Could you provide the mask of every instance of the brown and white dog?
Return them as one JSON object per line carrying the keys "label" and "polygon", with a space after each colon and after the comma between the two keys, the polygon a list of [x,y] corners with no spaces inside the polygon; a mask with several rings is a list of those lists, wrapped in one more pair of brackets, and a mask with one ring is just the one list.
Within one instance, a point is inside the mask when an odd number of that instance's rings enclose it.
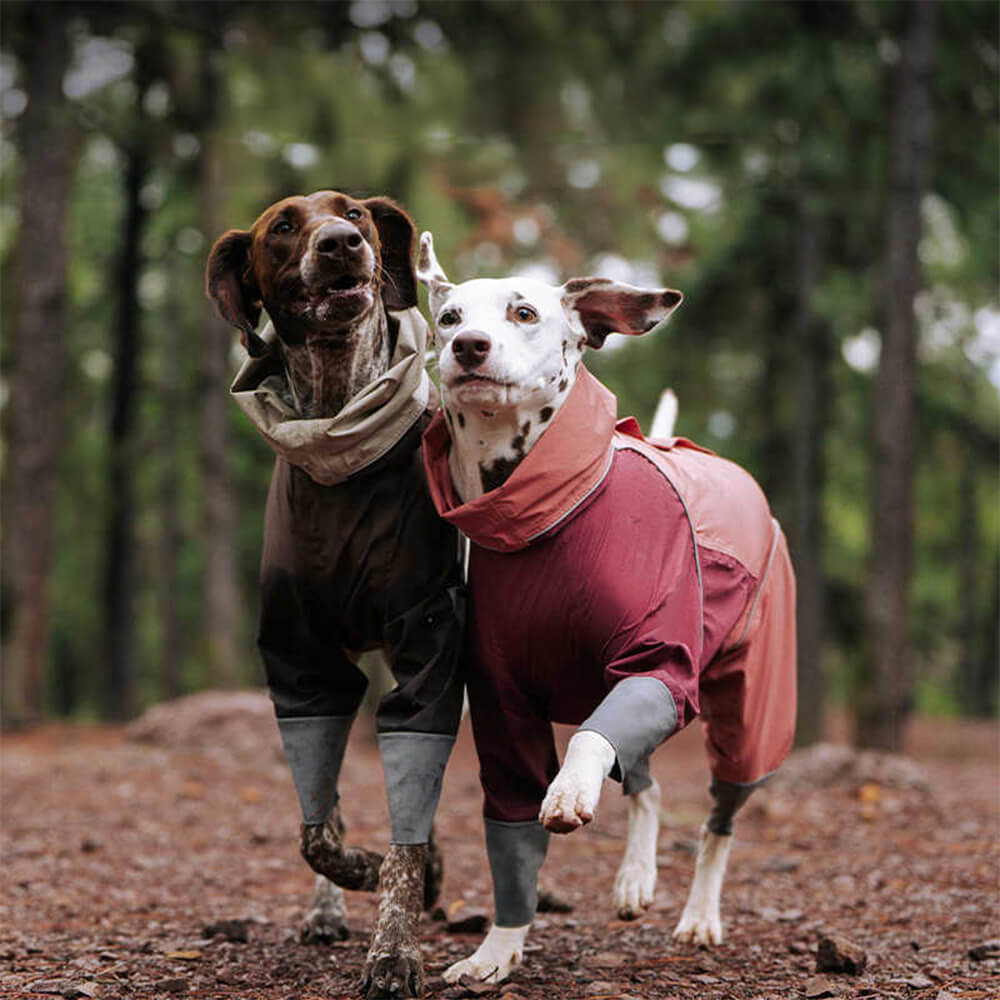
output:
{"label": "brown and white dog", "polygon": [[[264,211],[249,230],[231,230],[218,239],[207,262],[207,290],[222,316],[238,328],[249,357],[233,388],[238,401],[277,452],[265,522],[258,643],[303,815],[301,850],[318,874],[316,897],[303,929],[304,939],[328,940],[347,936],[341,887],[382,891],[362,991],[369,997],[415,997],[423,991],[423,968],[415,933],[421,905],[431,905],[440,883],[440,861],[433,851],[431,828],[442,774],[460,717],[463,685],[458,669],[462,627],[455,533],[438,519],[428,498],[417,446],[435,400],[424,367],[426,325],[418,313],[413,265],[414,227],[406,213],[388,198],[359,199],[331,190],[283,199]],[[387,856],[344,846],[337,782],[348,734],[367,682],[355,664],[360,651],[382,648],[398,685],[380,704],[377,719],[393,832]],[[272,326],[258,334],[261,311],[266,310]]]}

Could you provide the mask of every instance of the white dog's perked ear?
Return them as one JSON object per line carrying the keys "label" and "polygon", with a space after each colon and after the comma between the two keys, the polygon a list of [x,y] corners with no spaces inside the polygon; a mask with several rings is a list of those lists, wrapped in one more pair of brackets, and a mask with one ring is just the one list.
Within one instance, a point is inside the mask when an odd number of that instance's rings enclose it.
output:
{"label": "white dog's perked ear", "polygon": [[562,304],[571,319],[576,318],[586,335],[586,345],[600,349],[609,333],[639,335],[648,332],[669,316],[684,298],[681,292],[671,289],[643,289],[609,279],[592,277],[571,279],[562,286]]}
{"label": "white dog's perked ear", "polygon": [[435,255],[432,235],[428,230],[421,234],[419,245],[416,273],[418,280],[428,288],[430,309],[433,316],[445,298],[455,286],[448,281]]}

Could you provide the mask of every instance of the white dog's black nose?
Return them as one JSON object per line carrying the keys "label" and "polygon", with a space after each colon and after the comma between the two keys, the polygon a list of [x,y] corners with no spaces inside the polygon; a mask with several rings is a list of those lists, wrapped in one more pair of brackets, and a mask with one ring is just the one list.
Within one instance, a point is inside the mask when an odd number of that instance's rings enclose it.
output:
{"label": "white dog's black nose", "polygon": [[457,361],[466,368],[473,368],[483,363],[489,354],[491,347],[491,341],[486,334],[476,331],[464,331],[453,339],[452,348]]}

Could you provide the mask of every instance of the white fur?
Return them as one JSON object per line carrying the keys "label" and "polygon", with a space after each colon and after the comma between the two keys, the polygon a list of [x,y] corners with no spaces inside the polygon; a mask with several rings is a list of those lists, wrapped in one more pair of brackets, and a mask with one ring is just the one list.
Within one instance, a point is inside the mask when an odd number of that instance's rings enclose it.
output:
{"label": "white fur", "polygon": [[454,983],[464,976],[470,976],[473,980],[495,983],[499,983],[508,977],[513,968],[521,963],[525,943],[531,924],[511,928],[492,926],[478,949],[468,958],[455,963],[446,970],[443,977],[448,983]]}
{"label": "white fur", "polygon": [[579,731],[570,740],[562,767],[548,789],[540,810],[539,818],[543,826],[555,832],[568,832],[591,821],[595,814],[604,778],[609,774],[616,760],[615,750],[605,737],[594,731]]}
{"label": "white fur", "polygon": [[620,919],[635,919],[653,902],[657,873],[656,860],[661,794],[659,785],[654,780],[651,786],[638,794],[630,796],[628,802],[628,831],[626,849],[614,882],[613,897],[616,910]]}
{"label": "white fur", "polygon": [[721,891],[732,840],[731,836],[713,834],[704,826],[701,831],[695,874],[687,902],[680,920],[673,934],[674,939],[705,945],[720,944],[723,938],[720,910]]}

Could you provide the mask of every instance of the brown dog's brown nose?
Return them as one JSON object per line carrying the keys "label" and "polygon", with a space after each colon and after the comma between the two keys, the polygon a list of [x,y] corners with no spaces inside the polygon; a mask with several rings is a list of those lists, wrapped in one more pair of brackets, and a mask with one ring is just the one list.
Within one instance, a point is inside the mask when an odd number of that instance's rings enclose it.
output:
{"label": "brown dog's brown nose", "polygon": [[344,253],[354,255],[361,249],[364,241],[362,235],[356,227],[346,220],[336,220],[324,224],[317,230],[315,247],[318,253],[331,256]]}
{"label": "brown dog's brown nose", "polygon": [[472,368],[482,364],[491,351],[491,341],[486,334],[476,331],[465,331],[454,338],[452,342],[452,348],[458,362],[465,367]]}

